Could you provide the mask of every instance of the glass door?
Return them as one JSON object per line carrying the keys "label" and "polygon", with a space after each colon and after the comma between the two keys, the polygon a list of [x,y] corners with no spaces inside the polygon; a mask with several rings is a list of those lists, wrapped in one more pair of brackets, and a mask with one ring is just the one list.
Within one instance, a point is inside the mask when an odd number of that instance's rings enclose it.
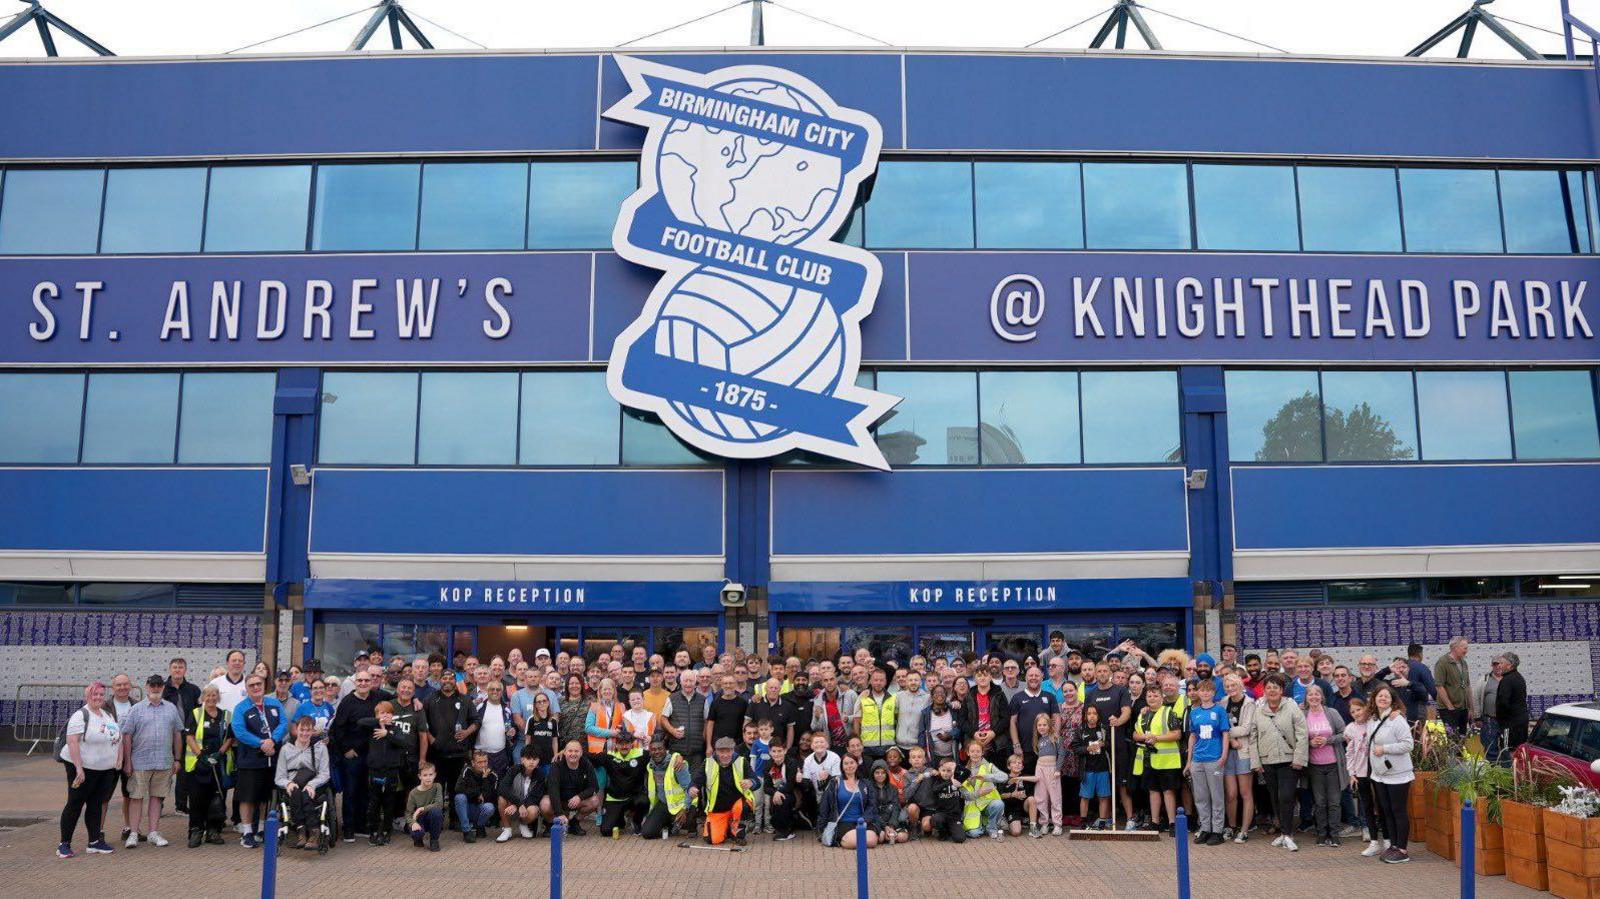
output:
{"label": "glass door", "polygon": [[968,630],[938,629],[938,630],[920,630],[918,645],[920,653],[928,659],[930,666],[935,658],[943,658],[948,661],[973,650],[974,640],[973,632]]}
{"label": "glass door", "polygon": [[997,652],[1019,661],[1030,657],[1037,658],[1041,648],[1041,629],[1033,627],[1021,628],[1012,627],[1008,628],[990,628],[985,631],[983,644],[986,652],[993,653]]}

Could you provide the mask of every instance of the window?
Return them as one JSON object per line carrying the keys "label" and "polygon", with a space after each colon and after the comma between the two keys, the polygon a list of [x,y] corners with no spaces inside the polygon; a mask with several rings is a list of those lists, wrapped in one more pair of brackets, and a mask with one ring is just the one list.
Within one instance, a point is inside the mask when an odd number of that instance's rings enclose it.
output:
{"label": "window", "polygon": [[1087,247],[1095,249],[1189,249],[1191,245],[1186,165],[1174,163],[1084,163],[1083,170]]}
{"label": "window", "polygon": [[290,166],[218,166],[211,169],[208,197],[204,248],[206,252],[273,252],[304,251],[306,242],[312,168],[307,165]]}
{"label": "window", "polygon": [[978,463],[976,378],[971,371],[908,371],[886,370],[877,374],[878,389],[905,399],[878,425],[877,442],[891,466],[928,465],[973,465]]}
{"label": "window", "polygon": [[72,592],[74,587],[70,584],[58,583],[30,583],[0,582],[0,606],[14,605],[57,606],[73,604]]}
{"label": "window", "polygon": [[1081,459],[1079,426],[1078,375],[1074,372],[1034,371],[986,371],[979,374],[980,417],[979,436],[981,463],[987,465],[1078,463]]}
{"label": "window", "polygon": [[866,217],[866,244],[872,247],[901,248],[971,248],[974,242],[972,210],[973,198],[971,163],[952,161],[889,161],[880,163]]}
{"label": "window", "polygon": [[1400,218],[1394,168],[1376,168],[1302,166],[1297,169],[1303,248],[1309,251],[1373,252],[1400,252],[1402,248]]}
{"label": "window", "polygon": [[1417,387],[1421,453],[1425,460],[1483,460],[1512,458],[1506,391],[1505,373],[1500,371],[1423,371],[1417,373]]}
{"label": "window", "polygon": [[1294,168],[1288,166],[1195,164],[1193,170],[1195,217],[1199,249],[1211,250],[1236,250],[1292,251],[1300,249]]}
{"label": "window", "polygon": [[171,584],[120,583],[88,583],[82,585],[78,592],[78,602],[84,604],[131,606],[172,607],[176,605],[176,586]]}
{"label": "window", "polygon": [[976,215],[976,241],[978,247],[1007,248],[1079,248],[1083,247],[1080,168],[1077,163],[1033,162],[976,162],[975,167]]}
{"label": "window", "polygon": [[468,465],[511,465],[516,463],[518,373],[513,372],[427,372],[422,374],[417,464]]}
{"label": "window", "polygon": [[1321,405],[1317,373],[1310,371],[1229,370],[1225,375],[1230,460],[1237,462],[1313,462],[1322,460]]}
{"label": "window", "polygon": [[672,434],[656,416],[625,409],[622,415],[622,464],[636,466],[670,466],[703,464],[705,460]]}
{"label": "window", "polygon": [[1321,376],[1327,461],[1391,461],[1416,459],[1417,454],[1417,432],[1413,375],[1407,371],[1324,371]]}
{"label": "window", "polygon": [[1597,426],[1593,380],[1590,372],[1578,370],[1552,370],[1548,371],[1514,371],[1509,373],[1516,456],[1520,459],[1586,459],[1600,457],[1600,431]]}
{"label": "window", "polygon": [[423,170],[420,245],[421,249],[469,250],[521,249],[525,241],[528,165],[524,163],[446,163],[425,165]]}
{"label": "window", "polygon": [[76,463],[78,459],[85,376],[77,373],[0,373],[0,463]]}
{"label": "window", "polygon": [[637,162],[631,161],[537,162],[532,164],[529,185],[528,247],[533,248],[610,248],[613,229],[622,201],[637,188]]}
{"label": "window", "polygon": [[1407,252],[1468,253],[1498,253],[1504,250],[1501,229],[1495,172],[1487,169],[1405,169],[1399,170]]}
{"label": "window", "polygon": [[1587,202],[1582,173],[1545,170],[1503,170],[1498,173],[1507,252],[1515,253],[1566,253],[1591,251],[1591,237],[1588,225]]}
{"label": "window", "polygon": [[1516,594],[1516,577],[1459,577],[1430,579],[1423,581],[1429,600],[1456,601],[1465,601],[1513,598]]}
{"label": "window", "polygon": [[1174,462],[1181,459],[1180,422],[1176,373],[1171,371],[1087,371],[1081,374],[1083,449],[1084,463],[1149,463]]}
{"label": "window", "polygon": [[1419,597],[1419,582],[1414,580],[1380,579],[1376,580],[1332,581],[1327,583],[1328,598],[1330,602],[1416,602]]}
{"label": "window", "polygon": [[620,416],[616,401],[609,395],[604,371],[534,372],[522,374],[519,463],[525,465],[616,465],[618,461]]}
{"label": "window", "polygon": [[273,409],[276,375],[270,372],[228,372],[224,373],[187,373],[183,375],[178,463],[269,463],[272,455]]}
{"label": "window", "polygon": [[1521,596],[1525,599],[1572,599],[1600,597],[1600,573],[1592,575],[1543,575],[1522,577],[1519,586]]}
{"label": "window", "polygon": [[319,461],[328,464],[374,464],[411,465],[415,460],[417,420],[418,374],[414,372],[327,372],[323,377],[321,399]]}
{"label": "window", "polygon": [[86,254],[96,252],[103,186],[105,174],[102,169],[12,169],[5,172],[3,187],[3,203],[0,207],[0,254]]}
{"label": "window", "polygon": [[319,250],[370,251],[415,249],[418,218],[419,166],[415,164],[337,164],[320,166],[317,173],[316,209],[313,230],[312,249]]}
{"label": "window", "polygon": [[317,653],[324,660],[325,675],[346,676],[352,672],[350,661],[357,651],[367,651],[380,648],[380,625],[375,622],[330,622],[318,621],[315,626],[314,643]]}
{"label": "window", "polygon": [[879,663],[888,663],[902,668],[907,665],[912,654],[912,629],[907,627],[877,626],[843,627],[841,652],[852,652],[865,646]]}
{"label": "window", "polygon": [[89,463],[173,463],[175,450],[180,375],[173,373],[98,373],[89,375],[84,420],[82,462]]}
{"label": "window", "polygon": [[108,174],[100,244],[101,253],[191,253],[200,251],[202,225],[205,203],[207,170],[202,167],[181,168],[111,169]]}
{"label": "window", "polygon": [[1528,740],[1532,745],[1546,750],[1564,755],[1573,756],[1576,752],[1576,737],[1579,727],[1583,722],[1578,719],[1557,715],[1543,715]]}

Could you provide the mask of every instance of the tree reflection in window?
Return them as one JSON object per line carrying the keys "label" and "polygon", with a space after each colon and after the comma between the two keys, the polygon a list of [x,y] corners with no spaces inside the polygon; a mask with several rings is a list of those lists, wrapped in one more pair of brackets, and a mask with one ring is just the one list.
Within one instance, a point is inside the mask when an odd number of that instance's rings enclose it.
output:
{"label": "tree reflection in window", "polygon": [[1395,425],[1373,410],[1367,402],[1361,402],[1347,412],[1339,409],[1329,409],[1326,416],[1327,441],[1330,459],[1335,461],[1350,460],[1377,461],[1407,460],[1415,458],[1415,449],[1397,434]]}
{"label": "tree reflection in window", "polygon": [[1274,416],[1266,421],[1262,428],[1262,445],[1255,455],[1255,461],[1263,462],[1286,461],[1317,461],[1321,459],[1321,403],[1317,393],[1307,391],[1283,404]]}

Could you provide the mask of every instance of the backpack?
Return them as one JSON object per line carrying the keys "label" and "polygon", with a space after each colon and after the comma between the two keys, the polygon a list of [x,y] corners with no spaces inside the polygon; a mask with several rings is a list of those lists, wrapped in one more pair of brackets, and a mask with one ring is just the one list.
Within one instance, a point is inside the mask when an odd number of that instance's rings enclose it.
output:
{"label": "backpack", "polygon": [[[86,734],[90,722],[88,709],[86,705],[77,710],[60,728],[53,743],[53,756],[59,760],[62,753],[67,748],[67,731],[73,717],[81,714],[83,716]],[[102,712],[116,722],[116,714],[115,705],[102,706]]]}

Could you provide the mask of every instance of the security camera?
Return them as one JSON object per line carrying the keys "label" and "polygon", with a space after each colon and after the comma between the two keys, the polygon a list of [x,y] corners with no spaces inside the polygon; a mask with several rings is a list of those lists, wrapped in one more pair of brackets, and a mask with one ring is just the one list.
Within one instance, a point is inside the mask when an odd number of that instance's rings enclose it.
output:
{"label": "security camera", "polygon": [[744,606],[746,602],[746,589],[742,584],[726,580],[720,592],[720,599],[722,606],[732,608],[739,608]]}

